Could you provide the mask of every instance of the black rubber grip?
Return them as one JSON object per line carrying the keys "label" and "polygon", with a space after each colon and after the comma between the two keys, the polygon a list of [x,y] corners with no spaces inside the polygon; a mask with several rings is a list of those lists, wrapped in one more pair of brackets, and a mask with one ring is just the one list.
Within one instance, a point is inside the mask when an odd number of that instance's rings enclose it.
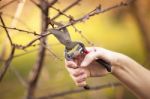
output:
{"label": "black rubber grip", "polygon": [[111,72],[111,65],[105,61],[101,59],[97,59],[96,62],[97,62],[106,68],[108,72]]}
{"label": "black rubber grip", "polygon": [[87,85],[83,87],[85,90],[90,90],[90,87]]}

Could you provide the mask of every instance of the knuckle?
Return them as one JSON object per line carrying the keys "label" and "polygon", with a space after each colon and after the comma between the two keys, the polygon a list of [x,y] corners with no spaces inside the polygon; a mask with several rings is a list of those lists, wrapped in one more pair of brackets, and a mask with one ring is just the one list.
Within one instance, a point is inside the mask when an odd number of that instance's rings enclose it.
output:
{"label": "knuckle", "polygon": [[78,70],[76,71],[73,73],[72,73],[74,77],[77,77],[83,74],[82,70]]}
{"label": "knuckle", "polygon": [[76,81],[78,82],[76,83],[80,83],[86,80],[84,79],[80,79]]}
{"label": "knuckle", "polygon": [[73,72],[72,75],[75,77],[77,77],[78,73],[77,72]]}
{"label": "knuckle", "polygon": [[66,66],[68,68],[72,67],[72,64],[71,63],[67,63]]}
{"label": "knuckle", "polygon": [[76,77],[76,82],[79,83],[80,83],[86,80],[86,77],[80,76],[78,77]]}

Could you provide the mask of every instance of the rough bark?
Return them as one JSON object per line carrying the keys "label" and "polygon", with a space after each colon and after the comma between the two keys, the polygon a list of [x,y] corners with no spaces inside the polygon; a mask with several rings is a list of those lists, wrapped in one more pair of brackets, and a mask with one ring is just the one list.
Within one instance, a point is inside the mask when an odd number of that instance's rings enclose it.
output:
{"label": "rough bark", "polygon": [[[35,90],[37,85],[38,80],[43,66],[45,53],[46,50],[45,47],[42,46],[42,44],[45,44],[46,46],[46,37],[44,37],[40,39],[40,43],[41,43],[39,47],[39,50],[37,60],[34,67],[33,68],[33,69],[30,76],[31,80],[30,78],[29,83],[27,95],[27,99],[33,99],[34,97]],[[40,5],[42,9],[41,12],[42,12],[41,19],[42,22],[41,23],[42,27],[41,25],[42,28],[41,29],[42,32],[40,33],[45,33],[46,30],[47,32],[48,25],[47,21],[48,17],[48,9],[47,2],[46,2],[42,0],[40,0]]]}

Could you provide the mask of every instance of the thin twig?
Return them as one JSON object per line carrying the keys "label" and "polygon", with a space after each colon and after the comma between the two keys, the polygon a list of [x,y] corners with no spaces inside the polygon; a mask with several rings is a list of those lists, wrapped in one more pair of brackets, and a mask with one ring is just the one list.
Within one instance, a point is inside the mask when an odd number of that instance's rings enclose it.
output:
{"label": "thin twig", "polygon": [[35,32],[25,30],[14,27],[9,27],[1,25],[0,26],[1,27],[9,29],[18,31],[23,32],[27,32],[25,33],[36,35],[41,36],[41,35]]}
{"label": "thin twig", "polygon": [[[57,13],[58,11],[60,15],[64,15],[66,17],[70,19],[71,17],[60,10],[56,8],[53,6],[51,6],[51,8],[57,11]],[[53,20],[52,18],[51,20]]]}
{"label": "thin twig", "polygon": [[76,30],[74,31],[80,34],[80,35],[89,45],[94,46],[94,43],[89,40],[82,32],[83,31],[78,30],[73,24],[72,27]]}
{"label": "thin twig", "polygon": [[[15,19],[24,26],[25,26],[26,29],[31,30],[31,29],[22,19],[18,18]],[[14,16],[7,13],[4,13],[3,11],[3,16],[7,17],[11,19],[12,19],[16,18]]]}
{"label": "thin twig", "polygon": [[31,2],[39,8],[41,9],[41,6],[33,0],[30,0]]}
{"label": "thin twig", "polygon": [[33,49],[35,50],[28,51],[20,54],[14,55],[14,59],[15,58],[28,54],[32,53],[36,51],[38,51],[38,49]]}
{"label": "thin twig", "polygon": [[50,7],[54,5],[58,0],[53,0],[50,2],[48,2],[48,7]]}
{"label": "thin twig", "polygon": [[9,67],[14,55],[15,51],[15,47],[13,46],[12,45],[11,52],[8,59],[6,60],[1,68],[2,68],[0,74],[0,82],[1,82],[8,68]]}
{"label": "thin twig", "polygon": [[5,31],[11,45],[13,45],[13,43],[11,38],[9,34],[5,24],[1,14],[0,15],[0,19],[2,23],[2,25]]}
{"label": "thin twig", "polygon": [[[27,51],[23,53],[15,55],[14,54],[14,58],[16,58],[24,55],[29,54],[33,52],[38,51],[38,49],[32,49],[34,50]],[[61,44],[59,43],[55,43],[57,44],[50,44],[50,46],[56,46]],[[41,44],[37,44],[33,45],[34,47],[38,45],[39,45]],[[54,54],[55,54],[55,53],[54,52]],[[58,56],[57,55],[57,57],[58,57]]]}
{"label": "thin twig", "polygon": [[82,0],[77,0],[75,1],[68,6],[64,9],[61,11],[62,12],[57,14],[58,15],[56,15],[52,18],[51,19],[51,20],[55,20],[57,18],[61,15],[63,15],[61,13],[63,13],[64,13],[69,10],[80,2]]}
{"label": "thin twig", "polygon": [[19,72],[14,68],[11,67],[10,69],[15,75],[23,86],[26,88],[27,86],[27,81],[24,79],[23,78]]}
{"label": "thin twig", "polygon": [[[21,14],[26,0],[19,0],[19,2],[17,6],[16,13],[15,11],[14,17],[11,23],[10,27],[15,27],[17,23],[17,20],[15,19],[19,19],[19,18]],[[5,46],[7,45],[7,40],[5,38],[2,45]],[[13,34],[12,36],[10,33],[11,37],[15,34]]]}
{"label": "thin twig", "polygon": [[12,0],[8,2],[0,7],[0,10],[4,8],[17,1],[19,0]]}
{"label": "thin twig", "polygon": [[[15,27],[17,23],[17,20],[15,19],[19,19],[19,18],[21,14],[26,0],[19,0],[19,3],[18,3],[16,11],[14,15],[14,18],[11,23],[10,27]],[[6,48],[7,43],[8,45],[8,40],[5,38],[3,41],[2,46],[2,50],[6,50],[3,48]],[[14,33],[13,34],[9,34],[12,38],[14,34]],[[13,43],[13,42],[10,44],[14,46]],[[10,33],[10,32],[8,29],[7,31]],[[4,51],[5,53],[7,52],[5,51]],[[5,29],[6,29],[6,28],[5,27]],[[9,39],[9,41],[10,41],[10,40]]]}
{"label": "thin twig", "polygon": [[69,22],[65,25],[61,27],[57,28],[61,30],[62,29],[67,27],[71,25],[73,25],[80,22],[84,22],[85,21],[91,17],[101,13],[103,13],[113,9],[116,8],[123,6],[127,6],[129,4],[125,2],[126,3],[122,2],[121,3],[114,5],[110,7],[104,9],[100,8],[100,6],[97,7],[93,10],[83,16],[82,17],[75,20]]}
{"label": "thin twig", "polygon": [[16,48],[21,49],[25,49],[32,46],[32,44],[36,42],[37,40],[41,40],[43,37],[47,37],[45,36],[52,34],[50,33],[45,33],[45,34],[42,32],[40,37],[34,39],[27,44],[25,46],[21,45],[14,44]]}
{"label": "thin twig", "polygon": [[50,99],[59,97],[67,95],[76,94],[78,93],[90,91],[101,90],[103,89],[112,87],[112,85],[115,87],[121,86],[121,84],[119,83],[112,83],[114,84],[110,83],[112,84],[108,83],[110,84],[106,84],[93,87],[90,87],[90,90],[81,89],[77,89],[73,90],[65,91],[58,93],[57,93],[50,95],[45,96],[37,98],[38,99]]}
{"label": "thin twig", "polygon": [[44,46],[50,54],[51,55],[55,57],[57,59],[61,61],[63,60],[57,56],[53,51],[44,44],[42,44],[43,48]]}

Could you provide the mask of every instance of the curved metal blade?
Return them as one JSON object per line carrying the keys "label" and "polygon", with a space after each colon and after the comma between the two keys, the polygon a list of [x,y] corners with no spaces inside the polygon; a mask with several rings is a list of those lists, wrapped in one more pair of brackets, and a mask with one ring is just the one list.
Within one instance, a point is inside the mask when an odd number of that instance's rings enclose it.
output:
{"label": "curved metal blade", "polygon": [[76,42],[72,42],[70,35],[67,29],[63,29],[63,31],[56,29],[50,29],[50,32],[58,39],[61,44],[65,45],[65,47],[69,50],[73,48],[76,44]]}

